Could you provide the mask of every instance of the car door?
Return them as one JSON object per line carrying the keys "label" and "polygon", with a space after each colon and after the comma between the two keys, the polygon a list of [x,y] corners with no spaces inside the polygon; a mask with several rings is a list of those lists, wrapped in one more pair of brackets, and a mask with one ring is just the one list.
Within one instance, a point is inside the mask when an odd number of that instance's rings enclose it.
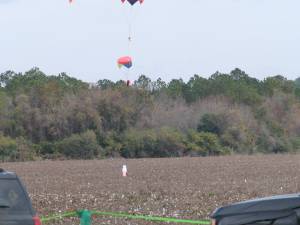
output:
{"label": "car door", "polygon": [[33,215],[32,214],[31,205],[20,183],[17,179],[1,179],[0,182],[0,225],[34,225],[33,218],[32,220]]}

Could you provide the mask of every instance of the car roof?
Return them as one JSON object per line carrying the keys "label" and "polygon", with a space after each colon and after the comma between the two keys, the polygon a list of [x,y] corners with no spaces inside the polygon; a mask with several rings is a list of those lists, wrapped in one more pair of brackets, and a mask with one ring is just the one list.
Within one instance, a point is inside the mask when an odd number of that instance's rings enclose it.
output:
{"label": "car roof", "polygon": [[300,208],[300,196],[298,192],[297,194],[283,195],[269,197],[250,200],[236,203],[226,206],[219,208],[214,212],[212,216],[213,218],[218,217],[233,215],[260,212],[274,211],[289,210],[297,208]]}
{"label": "car roof", "polygon": [[17,177],[17,175],[16,174],[12,172],[6,171],[5,170],[0,168],[0,179],[16,179]]}

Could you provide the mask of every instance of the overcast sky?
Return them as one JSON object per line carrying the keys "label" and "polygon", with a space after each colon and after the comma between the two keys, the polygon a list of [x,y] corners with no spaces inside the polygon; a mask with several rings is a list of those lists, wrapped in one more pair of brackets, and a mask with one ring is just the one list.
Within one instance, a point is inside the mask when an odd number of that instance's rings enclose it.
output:
{"label": "overcast sky", "polygon": [[[281,74],[292,80],[300,75],[300,0],[145,0],[143,5],[136,4],[132,10],[133,29],[131,53],[134,65],[129,75],[129,79],[135,79],[141,73],[148,75],[153,79],[160,77],[165,80],[182,77],[185,81],[195,73],[207,77],[216,71],[228,72],[238,66],[252,76],[262,79],[267,76]],[[88,82],[94,82],[100,79],[107,78],[113,80],[126,79],[124,70],[119,70],[116,65],[117,57],[128,54],[128,16],[130,12],[129,5],[122,5],[120,0],[75,0],[74,4],[69,5],[67,0],[0,0],[0,71],[13,70],[19,72],[23,72],[35,66],[48,74],[57,74],[64,71],[73,76]]]}

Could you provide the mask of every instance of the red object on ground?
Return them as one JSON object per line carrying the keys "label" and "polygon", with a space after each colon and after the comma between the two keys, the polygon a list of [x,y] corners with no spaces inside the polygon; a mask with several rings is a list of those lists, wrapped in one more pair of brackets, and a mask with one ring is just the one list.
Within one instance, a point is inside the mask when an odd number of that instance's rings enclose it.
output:
{"label": "red object on ground", "polygon": [[[34,225],[42,225],[40,218],[38,216],[34,216],[36,217],[33,217]],[[70,0],[70,1],[71,1],[72,0]]]}

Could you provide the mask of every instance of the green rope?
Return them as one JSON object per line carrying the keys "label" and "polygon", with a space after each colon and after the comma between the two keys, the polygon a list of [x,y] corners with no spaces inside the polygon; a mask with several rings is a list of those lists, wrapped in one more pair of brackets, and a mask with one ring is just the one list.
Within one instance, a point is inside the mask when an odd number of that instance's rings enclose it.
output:
{"label": "green rope", "polygon": [[46,222],[54,220],[60,220],[64,218],[77,216],[77,212],[75,211],[70,211],[72,212],[68,212],[61,214],[55,214],[50,216],[44,217],[41,218],[41,222]]}
{"label": "green rope", "polygon": [[92,211],[93,216],[94,215],[107,216],[123,218],[134,219],[139,219],[149,221],[165,222],[178,223],[194,224],[205,225],[209,225],[212,223],[208,220],[189,220],[173,218],[163,217],[151,216],[139,215],[135,215],[122,213],[106,212]]}
{"label": "green rope", "polygon": [[[165,217],[151,216],[141,215],[137,215],[122,213],[110,212],[90,211],[84,210],[86,211],[81,210],[83,211],[74,211],[61,214],[57,214],[47,217],[42,217],[41,220],[43,222],[47,222],[53,220],[60,220],[63,218],[79,216],[82,219],[80,212],[90,212],[90,215],[104,216],[108,216],[118,218],[137,219],[149,221],[163,222],[172,223],[179,223],[192,224],[205,225],[209,225],[212,223],[208,220],[191,220],[172,218]],[[82,223],[82,225],[86,224],[87,223]]]}

